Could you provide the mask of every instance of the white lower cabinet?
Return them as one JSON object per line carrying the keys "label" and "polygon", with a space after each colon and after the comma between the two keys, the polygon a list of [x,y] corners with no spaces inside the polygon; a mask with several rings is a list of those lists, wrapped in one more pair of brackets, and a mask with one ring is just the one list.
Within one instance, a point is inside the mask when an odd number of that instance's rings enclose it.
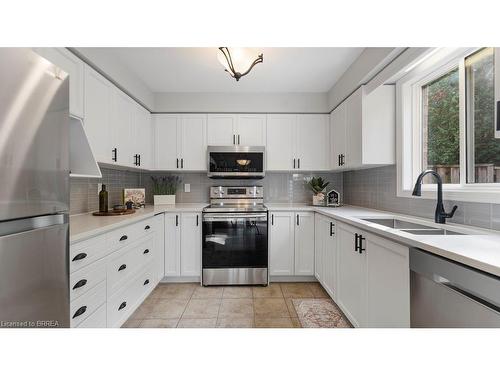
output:
{"label": "white lower cabinet", "polygon": [[336,224],[334,220],[326,216],[319,214],[315,214],[314,241],[315,276],[327,292],[332,298],[335,298],[337,279],[337,249]]}
{"label": "white lower cabinet", "polygon": [[294,253],[295,257],[294,262],[294,274],[298,276],[310,276],[314,275],[314,243],[315,239],[314,232],[315,228],[314,217],[314,212],[296,212],[294,216],[295,218],[295,230]]}
{"label": "white lower cabinet", "polygon": [[409,252],[408,248],[370,233],[365,233],[352,226],[342,224],[337,228],[338,236],[338,288],[336,301],[353,325],[357,327],[409,327],[410,314],[409,275]]}
{"label": "white lower cabinet", "polygon": [[199,277],[201,273],[201,213],[197,212],[185,212],[181,213],[165,213],[165,223],[165,261],[164,265],[166,277],[179,277],[183,276],[195,277]]}
{"label": "white lower cabinet", "polygon": [[[71,327],[86,328],[117,327],[121,326],[154,288],[163,276],[163,214],[159,217],[149,218],[90,239],[71,244],[70,249],[70,311]],[[161,268],[157,265],[161,262]]]}
{"label": "white lower cabinet", "polygon": [[269,247],[270,257],[270,276],[314,276],[314,213],[310,212],[285,212],[277,211],[275,212],[270,212]]}

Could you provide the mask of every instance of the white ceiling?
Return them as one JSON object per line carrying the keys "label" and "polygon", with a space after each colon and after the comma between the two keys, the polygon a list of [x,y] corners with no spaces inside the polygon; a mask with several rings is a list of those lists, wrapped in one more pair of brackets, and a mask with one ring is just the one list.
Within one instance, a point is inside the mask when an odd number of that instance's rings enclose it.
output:
{"label": "white ceiling", "polygon": [[[121,64],[135,75],[153,92],[323,92],[327,92],[361,53],[364,48],[256,48],[265,55],[264,62],[255,66],[249,74],[237,82],[227,73],[217,59],[217,48],[103,48],[100,52],[105,53],[110,62]],[[83,52],[86,48],[80,48]]]}

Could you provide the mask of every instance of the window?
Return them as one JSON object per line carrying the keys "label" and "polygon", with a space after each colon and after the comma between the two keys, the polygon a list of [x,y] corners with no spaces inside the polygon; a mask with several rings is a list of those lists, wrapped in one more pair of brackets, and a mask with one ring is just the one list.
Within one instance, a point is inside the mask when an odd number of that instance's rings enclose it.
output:
{"label": "window", "polygon": [[495,115],[494,52],[493,48],[485,48],[465,58],[467,114],[467,183],[500,183],[500,138],[495,138]]}
{"label": "window", "polygon": [[[422,170],[430,169],[434,170],[441,176],[443,183],[449,183],[456,184],[460,182],[459,174],[460,144],[459,133],[459,75],[458,68],[456,68],[422,87],[422,112],[422,141],[423,145],[422,160]],[[423,183],[434,183],[433,177],[428,175],[424,179]]]}
{"label": "window", "polygon": [[[398,119],[398,168],[398,196],[410,196],[416,178],[423,170],[430,169],[434,170],[442,177],[445,198],[468,201],[500,203],[500,120],[497,121],[496,107],[500,107],[497,97],[500,92],[500,84],[495,85],[495,71],[500,62],[495,60],[496,48],[442,48],[433,50],[430,56],[397,81]],[[435,198],[436,183],[431,175],[424,178],[423,197]]]}

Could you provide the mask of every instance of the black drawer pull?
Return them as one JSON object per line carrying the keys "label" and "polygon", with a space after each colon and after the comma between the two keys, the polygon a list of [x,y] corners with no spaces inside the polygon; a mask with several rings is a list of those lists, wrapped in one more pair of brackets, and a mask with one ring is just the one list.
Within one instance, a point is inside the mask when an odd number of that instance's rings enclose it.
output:
{"label": "black drawer pull", "polygon": [[148,254],[150,252],[149,249],[145,249],[143,252],[143,254]]}
{"label": "black drawer pull", "polygon": [[361,255],[363,251],[366,251],[366,248],[363,247],[363,241],[364,241],[367,239],[361,235],[359,235],[359,243],[358,250]]}
{"label": "black drawer pull", "polygon": [[127,268],[126,264],[122,264],[119,268],[118,271],[121,271]]}
{"label": "black drawer pull", "polygon": [[119,311],[126,307],[127,303],[125,301],[121,303],[118,309],[118,311]]}
{"label": "black drawer pull", "polygon": [[72,260],[72,261],[76,261],[81,260],[87,257],[87,254],[85,253],[80,253],[76,255]]}
{"label": "black drawer pull", "polygon": [[144,285],[150,284],[148,283],[150,282],[149,279],[146,279],[143,284]]}
{"label": "black drawer pull", "polygon": [[145,230],[149,230],[150,228],[149,224],[148,226],[147,224],[144,229]]}
{"label": "black drawer pull", "polygon": [[330,223],[330,236],[332,236],[336,233],[333,231],[334,225],[331,221]]}
{"label": "black drawer pull", "polygon": [[86,285],[87,284],[87,280],[85,279],[83,279],[79,281],[74,285],[73,290],[77,289]]}
{"label": "black drawer pull", "polygon": [[354,251],[357,252],[358,250],[358,242],[359,236],[356,232],[355,234],[355,236]]}
{"label": "black drawer pull", "polygon": [[79,316],[85,313],[87,309],[87,306],[83,306],[79,308],[75,313],[72,318],[74,319]]}
{"label": "black drawer pull", "polygon": [[124,235],[120,237],[119,241],[124,241],[128,239],[128,236],[126,235]]}

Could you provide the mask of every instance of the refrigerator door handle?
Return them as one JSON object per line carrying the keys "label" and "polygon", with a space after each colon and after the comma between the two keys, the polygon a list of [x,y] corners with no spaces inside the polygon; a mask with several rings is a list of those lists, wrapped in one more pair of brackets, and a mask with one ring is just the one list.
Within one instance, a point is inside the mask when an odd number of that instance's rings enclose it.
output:
{"label": "refrigerator door handle", "polygon": [[9,221],[0,223],[0,237],[29,231],[37,229],[44,228],[56,225],[64,224],[68,223],[68,214],[63,213],[59,214],[40,216]]}

